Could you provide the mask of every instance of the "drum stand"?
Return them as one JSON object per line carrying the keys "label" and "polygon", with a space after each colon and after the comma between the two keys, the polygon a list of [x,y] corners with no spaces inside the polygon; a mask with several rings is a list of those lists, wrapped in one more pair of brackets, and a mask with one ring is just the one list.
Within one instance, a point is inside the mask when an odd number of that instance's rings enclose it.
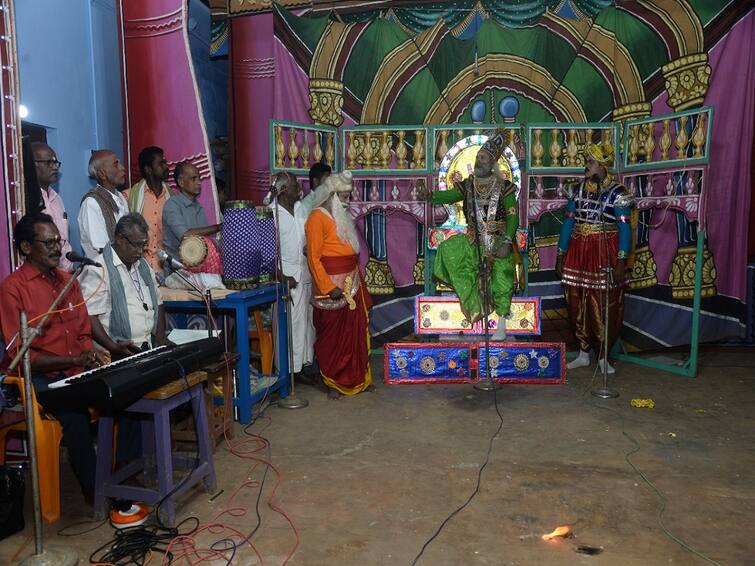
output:
{"label": "drum stand", "polygon": [[22,566],[72,566],[78,563],[78,556],[70,549],[60,550],[44,549],[39,484],[39,473],[37,465],[36,432],[33,405],[33,384],[29,349],[35,338],[40,335],[42,330],[50,316],[65,296],[82,270],[84,265],[80,265],[64,286],[36,327],[29,328],[25,310],[20,313],[20,330],[19,335],[21,346],[12,362],[8,367],[7,372],[12,373],[19,364],[23,362],[23,371],[25,394],[24,400],[29,454],[29,462],[32,484],[32,499],[34,511],[35,553],[21,562]]}

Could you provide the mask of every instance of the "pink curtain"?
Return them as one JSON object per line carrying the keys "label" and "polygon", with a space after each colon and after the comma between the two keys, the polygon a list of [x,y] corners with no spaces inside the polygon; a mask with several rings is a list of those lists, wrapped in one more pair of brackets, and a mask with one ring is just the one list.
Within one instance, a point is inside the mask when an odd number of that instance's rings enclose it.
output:
{"label": "pink curtain", "polygon": [[123,49],[124,119],[126,159],[130,167],[130,184],[138,181],[138,154],[143,147],[154,145],[164,149],[172,170],[179,161],[190,161],[199,169],[202,182],[202,192],[199,198],[211,223],[217,221],[218,215],[217,197],[212,162],[199,93],[192,62],[187,31],[188,3],[184,0],[119,0],[120,32]]}

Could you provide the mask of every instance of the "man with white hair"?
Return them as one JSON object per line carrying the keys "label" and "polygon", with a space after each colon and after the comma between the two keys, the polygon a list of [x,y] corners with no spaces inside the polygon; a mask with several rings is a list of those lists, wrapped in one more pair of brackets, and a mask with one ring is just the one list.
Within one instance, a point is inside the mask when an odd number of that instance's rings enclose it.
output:
{"label": "man with white hair", "polygon": [[373,304],[359,273],[359,242],[353,222],[347,211],[352,189],[352,172],[346,171],[328,177],[316,191],[312,211],[305,225],[308,264],[315,284],[313,320],[316,332],[315,351],[324,383],[329,389],[329,397],[334,400],[342,395],[355,395],[369,388],[372,381],[369,362],[368,310]]}
{"label": "man with white hair", "polygon": [[279,229],[281,266],[283,278],[290,288],[291,298],[291,326],[293,361],[293,370],[295,374],[300,374],[305,366],[309,366],[313,363],[315,331],[312,320],[313,310],[311,303],[312,287],[312,280],[307,263],[306,248],[305,223],[311,211],[315,194],[312,190],[305,199],[301,199],[301,189],[295,176],[286,172],[280,172],[276,177],[273,185],[276,195],[269,207],[273,214]]}
{"label": "man with white hair", "polygon": [[113,241],[116,225],[119,219],[129,213],[128,203],[125,198],[120,192],[126,181],[126,169],[115,153],[110,149],[95,150],[90,157],[88,168],[89,176],[97,180],[97,186],[93,188],[83,197],[78,217],[81,245],[86,256],[92,259],[102,252],[105,246]]}

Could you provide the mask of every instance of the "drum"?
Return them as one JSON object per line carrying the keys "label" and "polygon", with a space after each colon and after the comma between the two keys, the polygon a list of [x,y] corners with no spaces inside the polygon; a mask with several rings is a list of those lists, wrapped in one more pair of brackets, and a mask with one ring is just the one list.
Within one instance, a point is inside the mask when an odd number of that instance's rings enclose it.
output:
{"label": "drum", "polygon": [[187,270],[196,273],[210,273],[219,275],[223,273],[223,266],[220,252],[216,242],[212,238],[201,236],[188,236],[182,240],[179,249],[179,255],[181,262],[185,265]]}
{"label": "drum", "polygon": [[260,269],[259,277],[260,283],[272,282],[275,278],[276,268],[276,243],[277,239],[275,221],[272,211],[266,207],[257,207],[256,213],[260,236],[259,244],[260,258]]}
{"label": "drum", "polygon": [[261,258],[260,245],[260,233],[256,207],[252,201],[227,201],[225,206],[221,243],[223,266],[223,282],[229,289],[249,289],[259,283]]}

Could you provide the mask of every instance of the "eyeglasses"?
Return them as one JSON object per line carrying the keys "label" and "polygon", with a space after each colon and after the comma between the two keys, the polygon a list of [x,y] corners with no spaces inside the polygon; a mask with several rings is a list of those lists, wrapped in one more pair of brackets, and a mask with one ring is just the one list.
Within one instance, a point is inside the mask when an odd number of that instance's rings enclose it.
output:
{"label": "eyeglasses", "polygon": [[148,245],[148,240],[145,241],[140,243],[135,243],[128,238],[125,234],[118,234],[121,236],[133,247],[136,249],[140,250],[144,250]]}
{"label": "eyeglasses", "polygon": [[52,168],[57,167],[59,168],[62,164],[62,162],[56,159],[50,159],[46,160],[35,160],[35,163],[42,163],[47,165],[47,166]]}
{"label": "eyeglasses", "polygon": [[55,248],[56,245],[58,245],[62,248],[66,244],[66,240],[59,237],[55,238],[52,238],[45,240],[36,239],[33,241],[43,243],[46,247],[46,248],[51,250]]}

